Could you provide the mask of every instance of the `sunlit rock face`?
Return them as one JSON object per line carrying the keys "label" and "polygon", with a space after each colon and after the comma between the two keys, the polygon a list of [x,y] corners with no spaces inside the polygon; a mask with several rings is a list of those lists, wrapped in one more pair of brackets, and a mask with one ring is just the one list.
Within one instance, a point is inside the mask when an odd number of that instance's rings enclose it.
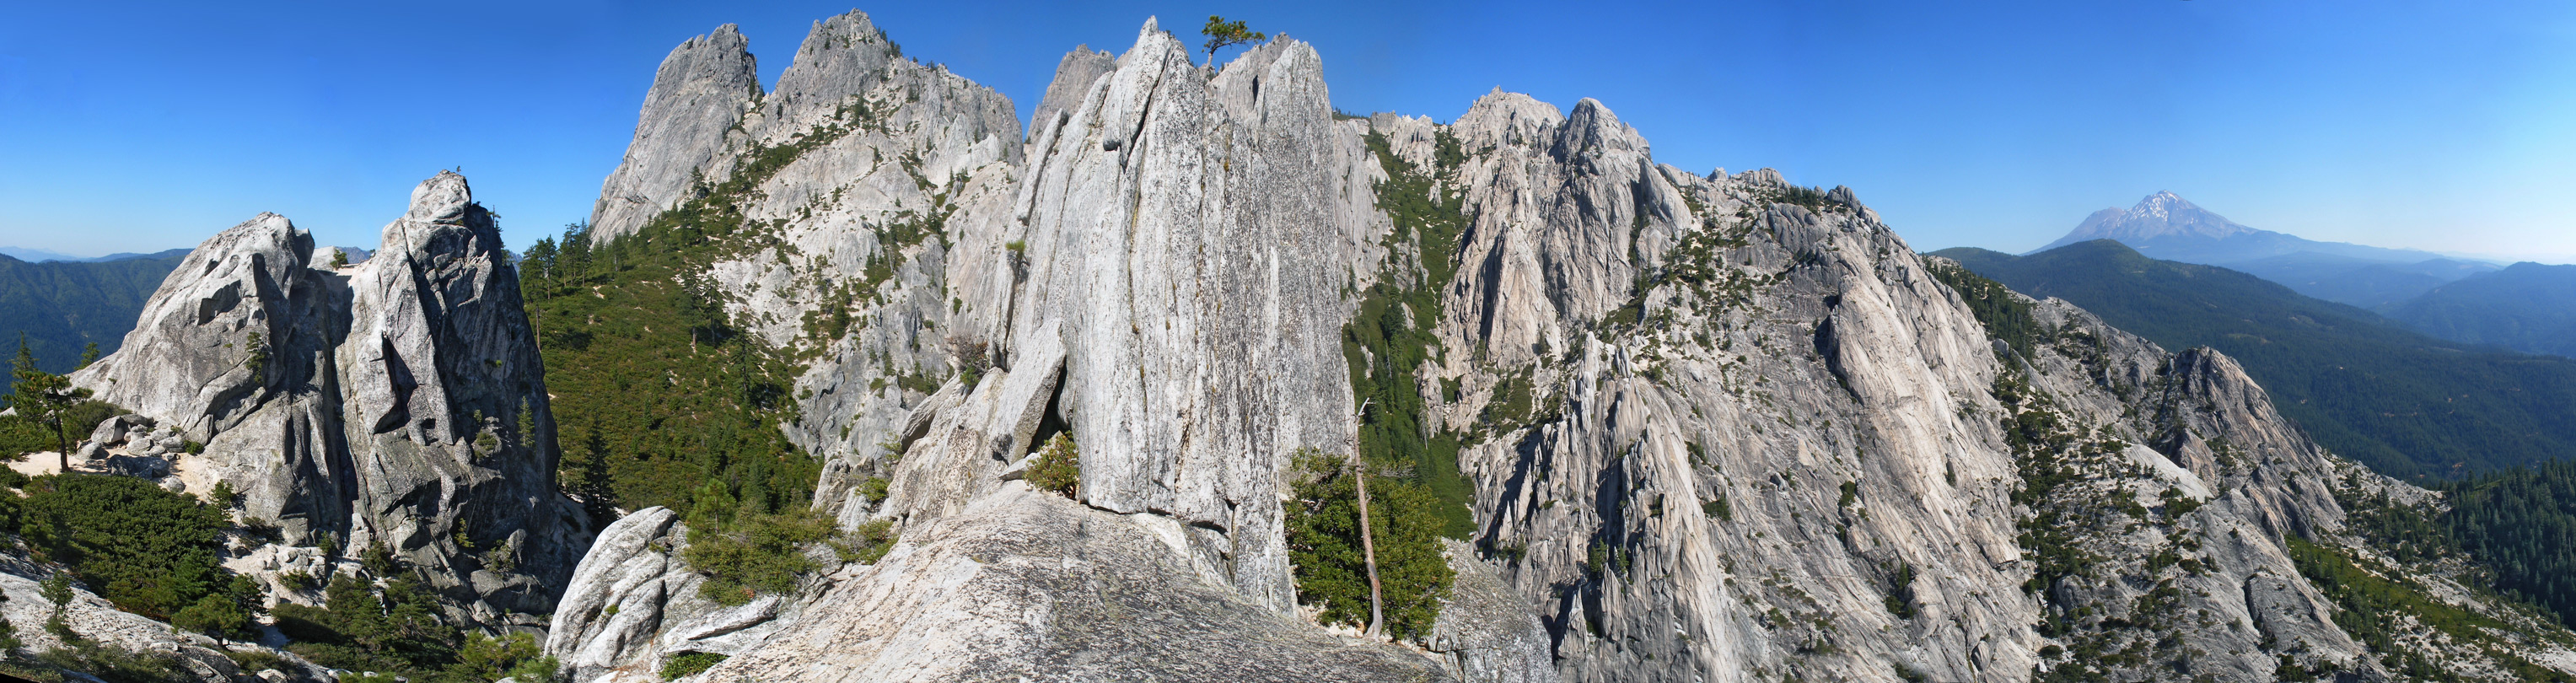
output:
{"label": "sunlit rock face", "polygon": [[[242,494],[242,516],[279,524],[284,547],[322,546],[353,567],[357,551],[379,545],[406,560],[469,622],[534,625],[547,613],[589,539],[588,522],[555,488],[557,453],[541,361],[517,291],[517,278],[488,211],[474,202],[464,176],[444,172],[420,184],[405,215],[388,225],[376,256],[346,270],[312,266],[310,235],[270,213],[209,238],[158,289],[126,347],[74,377],[99,396],[203,443],[202,453],[180,456],[172,485],[203,494],[220,483]],[[274,582],[275,566],[250,572]]]}

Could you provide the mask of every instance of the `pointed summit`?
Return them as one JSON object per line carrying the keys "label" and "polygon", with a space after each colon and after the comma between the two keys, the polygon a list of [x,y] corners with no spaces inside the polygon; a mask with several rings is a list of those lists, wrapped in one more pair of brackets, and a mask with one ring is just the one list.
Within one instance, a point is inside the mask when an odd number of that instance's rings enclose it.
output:
{"label": "pointed summit", "polygon": [[2312,254],[2301,258],[2323,258],[2361,262],[2415,263],[2440,257],[2434,253],[2331,242],[2317,242],[2292,235],[2248,227],[2200,207],[2170,191],[2159,191],[2144,198],[2129,209],[2107,208],[2095,212],[2064,237],[2029,253],[2036,253],[2082,242],[2107,239],[2118,241],[2147,256],[2158,259],[2238,268],[2260,260],[2299,254]]}
{"label": "pointed summit", "polygon": [[2100,239],[2113,239],[2136,246],[2143,242],[2180,238],[2217,240],[2259,232],[2201,208],[2169,191],[2160,191],[2146,197],[2128,210],[2105,209],[2092,215],[2068,235],[2044,247],[2040,251],[2075,243]]}

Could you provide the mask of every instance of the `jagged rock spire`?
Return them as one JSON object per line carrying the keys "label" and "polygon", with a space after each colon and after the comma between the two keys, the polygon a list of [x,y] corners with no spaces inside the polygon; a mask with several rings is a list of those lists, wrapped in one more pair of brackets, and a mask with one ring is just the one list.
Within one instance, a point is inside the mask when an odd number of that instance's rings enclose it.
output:
{"label": "jagged rock spire", "polygon": [[602,240],[630,233],[681,197],[724,147],[727,131],[737,125],[762,97],[753,56],[747,51],[748,41],[733,24],[724,24],[711,33],[685,41],[665,58],[647,95],[633,139],[620,166],[607,178],[590,220],[594,230]]}

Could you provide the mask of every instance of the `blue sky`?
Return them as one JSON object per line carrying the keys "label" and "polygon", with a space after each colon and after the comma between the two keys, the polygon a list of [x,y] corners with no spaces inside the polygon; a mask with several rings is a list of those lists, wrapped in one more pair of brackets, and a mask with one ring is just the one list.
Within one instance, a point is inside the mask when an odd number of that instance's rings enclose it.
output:
{"label": "blue sky", "polygon": [[[953,1],[861,4],[911,57],[936,61],[1010,96],[1026,116],[1064,52],[1080,42],[1122,52],[1149,14],[1187,36],[1212,12],[1317,44],[1337,107],[1451,118],[1495,85],[1563,105],[1594,96],[1646,135],[1660,160],[1696,171],[1777,167],[1798,184],[1849,185],[1919,250],[1967,245],[2021,252],[2060,236],[2092,211],[2169,189],[2244,224],[2319,239],[2564,262],[2576,260],[2576,225],[2564,205],[2576,178],[2576,3],[2211,0],[1589,3],[982,3]],[[521,2],[497,3],[9,3],[0,7],[0,244],[86,255],[183,247],[264,210],[285,214],[324,243],[371,247],[418,179],[460,165],[518,245],[587,216],[600,182],[619,160],[655,68],[672,46],[723,23],[740,23],[772,82],[813,21],[852,8],[844,3]]]}

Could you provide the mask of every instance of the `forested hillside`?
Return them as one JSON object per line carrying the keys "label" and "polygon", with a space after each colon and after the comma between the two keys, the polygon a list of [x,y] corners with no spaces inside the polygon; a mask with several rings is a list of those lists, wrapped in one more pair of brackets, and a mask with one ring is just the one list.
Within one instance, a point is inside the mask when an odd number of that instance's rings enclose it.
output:
{"label": "forested hillside", "polygon": [[2321,444],[2390,475],[2408,479],[2464,477],[2501,468],[2559,460],[2576,453],[2576,360],[2486,350],[2412,333],[2361,309],[2302,296],[2280,285],[2228,269],[2150,259],[2119,243],[2103,239],[2021,257],[1968,247],[1935,252],[2033,297],[2060,297],[2169,348],[2214,347],[2237,359],[2270,393],[2279,410],[2299,423]]}
{"label": "forested hillside", "polygon": [[2494,272],[2473,276],[2435,288],[2419,297],[2387,309],[2389,317],[2425,334],[2466,343],[2495,345],[2527,352],[2576,357],[2576,265],[2548,265],[2525,262]]}
{"label": "forested hillside", "polygon": [[544,358],[562,441],[561,482],[595,510],[663,505],[686,510],[698,491],[721,481],[727,494],[762,512],[796,506],[811,495],[818,465],[784,438],[776,425],[796,408],[786,395],[792,371],[755,336],[735,330],[699,278],[711,247],[676,209],[635,235],[594,248],[587,228],[577,227],[533,246],[521,264],[522,289]]}
{"label": "forested hillside", "polygon": [[2459,545],[2495,570],[2495,587],[2553,611],[2564,622],[2576,623],[2576,459],[2563,461],[2466,481],[2446,487],[2452,496],[2446,524]]}
{"label": "forested hillside", "polygon": [[40,367],[51,372],[66,372],[78,364],[88,344],[97,344],[100,354],[113,353],[133,326],[142,306],[167,275],[186,255],[188,250],[172,250],[141,257],[102,262],[54,262],[32,263],[0,255],[0,336],[12,342],[24,333]]}

